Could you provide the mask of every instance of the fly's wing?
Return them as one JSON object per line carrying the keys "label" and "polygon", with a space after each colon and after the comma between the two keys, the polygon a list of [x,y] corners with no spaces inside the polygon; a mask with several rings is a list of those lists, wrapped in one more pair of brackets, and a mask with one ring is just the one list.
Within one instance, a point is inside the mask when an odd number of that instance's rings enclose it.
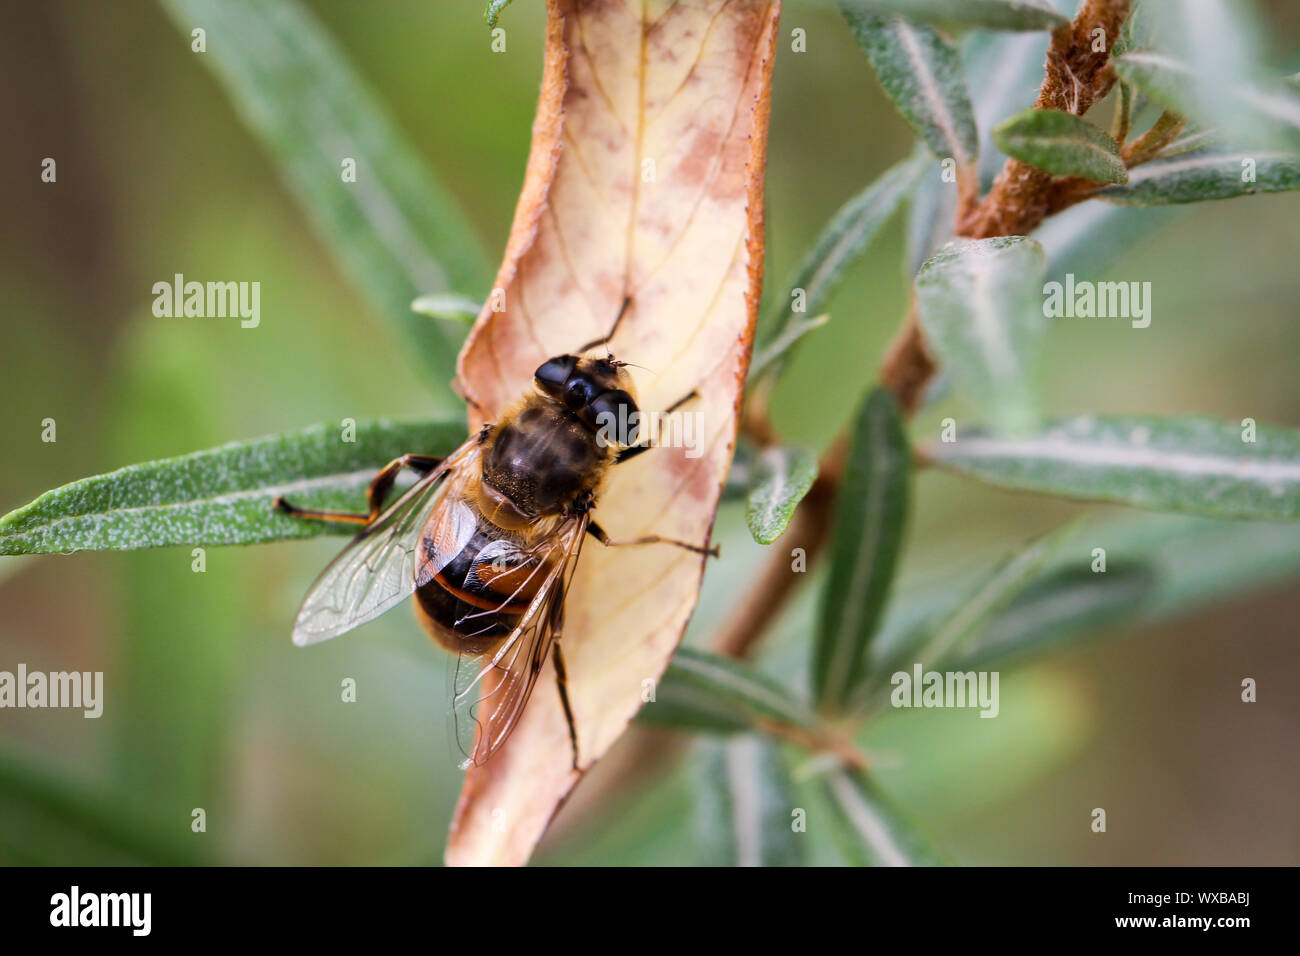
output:
{"label": "fly's wing", "polygon": [[[562,630],[564,600],[580,552],[589,518],[585,514],[568,520],[536,550],[537,570],[533,573],[546,575],[513,630],[485,651],[480,648],[462,650],[456,663],[453,684],[453,706],[457,740],[469,763],[483,765],[504,742],[522,714],[554,642]],[[531,577],[519,586],[519,593],[533,586]],[[465,630],[472,630],[472,619],[464,620]]]}
{"label": "fly's wing", "polygon": [[481,446],[472,439],[449,456],[443,463],[412,486],[355,539],[328,565],[311,587],[296,616],[292,642],[304,647],[338,636],[386,612],[415,592],[419,542],[428,517],[443,499],[460,493],[474,473]]}

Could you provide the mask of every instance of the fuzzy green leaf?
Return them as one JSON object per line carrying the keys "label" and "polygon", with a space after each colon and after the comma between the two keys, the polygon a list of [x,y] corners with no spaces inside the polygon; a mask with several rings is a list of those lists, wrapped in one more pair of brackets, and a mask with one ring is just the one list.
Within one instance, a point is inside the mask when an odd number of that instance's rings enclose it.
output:
{"label": "fuzzy green leaf", "polygon": [[418,297],[409,307],[416,313],[437,320],[458,323],[467,327],[471,326],[481,310],[481,305],[470,299],[453,293],[443,294],[436,293]]}
{"label": "fuzzy green leaf", "polygon": [[958,388],[984,419],[1012,432],[1030,427],[1037,418],[1037,382],[1039,347],[1045,331],[1041,289],[1046,262],[1043,249],[1036,241],[1018,236],[978,240],[953,240],[923,265],[914,282],[922,327],[943,368],[951,372]]}
{"label": "fuzzy green leaf", "polygon": [[[939,466],[1004,487],[1043,492],[1067,497],[1117,502],[1143,508],[1235,518],[1290,520],[1300,518],[1300,432],[1285,428],[1236,424],[1195,418],[1120,416],[1085,416],[1054,422],[1037,434],[1016,437],[980,432],[958,433],[956,442],[928,445],[926,455]],[[1254,427],[1254,441],[1243,440]]]}
{"label": "fuzzy green leaf", "polygon": [[808,492],[816,478],[818,470],[816,457],[804,449],[790,446],[774,446],[765,449],[758,455],[752,472],[746,511],[746,521],[755,540],[762,545],[771,544],[784,533],[798,504]]}
{"label": "fuzzy green leaf", "polygon": [[[404,352],[436,394],[454,408],[449,389],[463,326],[443,325],[412,313],[410,304],[419,294],[456,290],[481,294],[490,286],[492,271],[472,230],[451,194],[438,183],[411,144],[402,136],[336,44],[311,13],[295,0],[268,3],[251,0],[160,0],[186,38],[197,25],[207,30],[207,53],[195,59],[211,66],[243,120],[259,136],[320,235],[337,257],[366,301],[393,329]],[[356,161],[356,182],[342,181],[344,159]]]}
{"label": "fuzzy green leaf", "polygon": [[718,731],[757,729],[772,722],[813,731],[820,726],[815,714],[780,684],[749,666],[734,660],[684,646],[679,649],[655,689],[655,699],[644,706],[637,717],[641,721],[659,726]]}
{"label": "fuzzy green leaf", "polygon": [[896,401],[887,389],[875,388],[864,403],[854,425],[848,463],[836,503],[829,575],[821,601],[813,661],[813,682],[817,704],[828,711],[842,711],[865,675],[869,644],[886,603],[895,572],[907,516],[911,454]]}
{"label": "fuzzy green leaf", "polygon": [[1135,206],[1158,206],[1224,199],[1260,193],[1272,193],[1300,189],[1300,155],[1276,152],[1212,149],[1155,160],[1132,169],[1127,185],[1105,187],[1097,195],[1113,203]]}
{"label": "fuzzy green leaf", "polygon": [[893,804],[865,774],[844,770],[837,770],[825,776],[823,785],[835,814],[840,848],[850,862],[860,866],[927,866],[944,865],[946,861],[933,846],[900,812]]}
{"label": "fuzzy green leaf", "polygon": [[889,673],[912,664],[919,664],[931,670],[943,668],[965,653],[989,623],[1019,596],[1064,550],[1066,542],[1074,540],[1078,531],[1078,523],[1073,522],[1031,541],[1022,549],[1006,558],[990,572],[975,582],[955,609],[945,616],[930,621],[918,629],[912,638],[903,642],[890,661],[875,677],[873,690],[888,682]]}
{"label": "fuzzy green leaf", "polygon": [[[934,161],[923,153],[897,163],[840,208],[815,241],[786,288],[788,297],[780,305],[781,313],[769,324],[770,334],[750,376],[756,376],[769,368],[780,369],[793,343],[817,325],[804,316],[817,316],[825,307],[847,271],[858,262],[872,241],[914,188],[922,174]],[[784,343],[774,355],[770,351],[780,343]]]}
{"label": "fuzzy green leaf", "polygon": [[873,13],[898,15],[911,21],[996,30],[1026,31],[1051,30],[1069,21],[1043,0],[845,0],[845,5],[851,9]]}
{"label": "fuzzy green leaf", "polygon": [[698,764],[694,775],[697,794],[697,831],[703,864],[713,866],[802,866],[807,833],[794,830],[795,792],[778,745],[758,735],[745,735],[722,740],[708,740],[700,743]]}
{"label": "fuzzy green leaf", "polygon": [[1010,156],[1057,176],[1076,176],[1097,182],[1122,183],[1127,181],[1128,173],[1118,145],[1108,134],[1088,121],[1063,111],[1048,109],[1030,109],[1013,116],[995,129],[994,140],[1001,149]]}
{"label": "fuzzy green leaf", "polygon": [[1090,556],[1084,552],[1089,561],[1080,561],[1033,581],[977,634],[973,636],[962,653],[946,666],[959,671],[997,668],[1065,648],[1070,642],[1133,618],[1142,607],[1144,600],[1155,591],[1157,576],[1153,568],[1145,564],[1118,564],[1098,573],[1089,566]]}
{"label": "fuzzy green leaf", "polygon": [[502,11],[514,1],[512,0],[489,0],[484,12],[484,20],[489,28],[495,28]]}
{"label": "fuzzy green leaf", "polygon": [[1204,125],[1222,128],[1233,141],[1258,143],[1280,149],[1300,150],[1300,93],[1284,81],[1261,80],[1239,76],[1216,78],[1211,74],[1165,54],[1152,52],[1132,52],[1115,60],[1116,70],[1124,80],[1141,89],[1154,100],[1181,114],[1201,121]]}
{"label": "fuzzy green leaf", "polygon": [[961,57],[953,43],[927,26],[911,23],[898,17],[882,17],[856,9],[850,1],[840,4],[859,44],[871,63],[885,91],[904,117],[937,157],[955,159],[960,176],[973,169],[978,149],[978,136]]}
{"label": "fuzzy green leaf", "polygon": [[271,503],[277,494],[305,507],[364,511],[366,489],[377,471],[394,458],[409,452],[443,456],[465,440],[464,425],[379,422],[356,425],[355,441],[345,441],[342,427],[324,424],[296,432],[233,443],[176,458],[142,463],[74,482],[48,492],[31,503],[0,518],[0,554],[60,553],[84,550],[129,549],[160,546],[248,544],[331,533],[353,534],[356,526],[295,519],[272,510]]}

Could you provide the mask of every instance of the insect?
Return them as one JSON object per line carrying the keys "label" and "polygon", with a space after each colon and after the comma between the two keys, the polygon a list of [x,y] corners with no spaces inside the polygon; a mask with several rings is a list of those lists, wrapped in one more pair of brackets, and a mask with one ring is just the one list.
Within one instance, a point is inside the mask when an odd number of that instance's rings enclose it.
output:
{"label": "insect", "polygon": [[[300,647],[338,636],[374,618],[414,594],[417,617],[436,642],[457,655],[452,692],[460,743],[469,763],[482,765],[498,750],[519,720],[548,656],[553,662],[573,755],[573,769],[579,769],[578,737],[569,697],[561,643],[565,599],[585,537],[590,535],[606,546],[664,543],[715,557],[718,550],[655,535],[613,541],[591,515],[609,470],[652,447],[638,441],[638,411],[626,362],[586,354],[610,342],[629,306],[626,299],[608,334],[571,353],[550,358],[534,372],[534,389],[445,458],[405,454],[379,471],[369,486],[366,515],[298,508],[279,496],[272,506],[297,518],[359,524],[365,527],[317,578],[297,614],[292,638]],[[384,502],[403,469],[422,476],[386,508]],[[666,409],[671,412],[696,396],[693,392]]]}

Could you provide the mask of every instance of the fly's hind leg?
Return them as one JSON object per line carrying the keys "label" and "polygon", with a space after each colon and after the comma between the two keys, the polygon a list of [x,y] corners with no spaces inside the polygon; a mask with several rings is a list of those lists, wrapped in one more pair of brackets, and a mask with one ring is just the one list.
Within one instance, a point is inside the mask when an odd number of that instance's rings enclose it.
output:
{"label": "fly's hind leg", "polygon": [[576,726],[567,689],[567,673],[559,640],[557,638],[552,645],[552,656],[557,678],[557,685],[570,739],[572,754],[572,770],[579,771],[579,753]]}
{"label": "fly's hind leg", "polygon": [[589,521],[586,531],[607,547],[660,543],[669,544],[700,554],[717,558],[721,554],[718,545],[707,548],[687,542],[657,535],[648,535],[622,541],[617,541],[610,539],[607,533],[594,521]]}
{"label": "fly's hind leg", "polygon": [[442,458],[408,454],[395,459],[378,472],[368,488],[367,496],[368,514],[300,508],[290,503],[282,496],[277,496],[272,502],[272,508],[293,517],[339,523],[367,525],[373,522],[382,512],[384,500],[402,469],[409,468],[425,475],[441,464]]}

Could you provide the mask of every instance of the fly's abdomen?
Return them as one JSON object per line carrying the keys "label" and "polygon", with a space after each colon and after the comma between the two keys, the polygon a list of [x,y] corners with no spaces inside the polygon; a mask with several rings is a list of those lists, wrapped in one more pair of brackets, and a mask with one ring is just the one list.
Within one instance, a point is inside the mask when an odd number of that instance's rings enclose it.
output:
{"label": "fly's abdomen", "polygon": [[521,548],[515,539],[482,517],[464,502],[458,502],[450,519],[427,528],[420,542],[421,552],[416,567],[417,582],[416,599],[419,617],[432,637],[449,650],[479,652],[511,633],[547,575],[544,562]]}

